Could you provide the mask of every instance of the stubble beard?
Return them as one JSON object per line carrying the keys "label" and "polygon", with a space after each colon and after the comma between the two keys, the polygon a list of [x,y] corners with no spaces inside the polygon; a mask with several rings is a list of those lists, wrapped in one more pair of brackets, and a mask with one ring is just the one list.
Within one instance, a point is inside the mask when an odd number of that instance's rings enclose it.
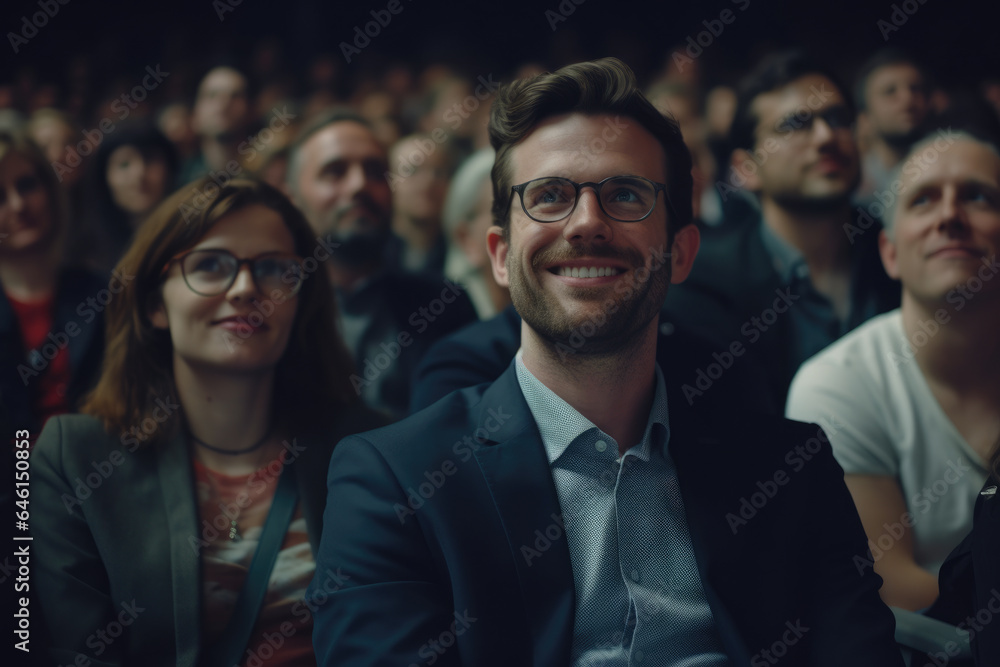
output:
{"label": "stubble beard", "polygon": [[363,267],[379,263],[382,259],[390,236],[391,222],[387,214],[379,219],[368,216],[358,216],[348,221],[346,216],[353,206],[345,206],[334,209],[323,223],[327,238],[338,245],[331,261],[346,267]]}
{"label": "stubble beard", "polygon": [[[627,277],[602,297],[596,296],[587,300],[595,305],[587,309],[588,314],[572,315],[554,294],[545,292],[530,281],[523,265],[509,256],[509,290],[513,304],[523,320],[551,347],[587,357],[610,357],[630,349],[642,339],[641,334],[660,311],[670,282],[670,262],[657,267],[652,256],[647,262],[634,250],[588,249],[558,256],[564,260],[578,256],[595,257],[614,257],[625,261],[633,269]],[[537,275],[546,269],[537,269],[539,265],[550,264],[551,253],[539,253],[532,261],[531,271]],[[578,288],[582,297],[588,288]]]}

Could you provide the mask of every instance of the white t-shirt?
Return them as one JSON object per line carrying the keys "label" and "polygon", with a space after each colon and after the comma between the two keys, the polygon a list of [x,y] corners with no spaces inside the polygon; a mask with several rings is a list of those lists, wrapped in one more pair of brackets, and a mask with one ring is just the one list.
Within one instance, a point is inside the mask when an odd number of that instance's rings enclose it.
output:
{"label": "white t-shirt", "polygon": [[[822,425],[832,445],[834,455],[847,474],[882,475],[897,478],[911,517],[900,516],[895,523],[913,525],[915,561],[935,575],[947,556],[972,528],[974,502],[987,476],[985,464],[954,426],[934,397],[918,365],[904,331],[901,314],[898,309],[870,320],[803,364],[791,384],[786,412],[788,418]],[[900,536],[899,526],[889,527],[874,545],[884,551]],[[916,339],[913,344],[927,344]]]}

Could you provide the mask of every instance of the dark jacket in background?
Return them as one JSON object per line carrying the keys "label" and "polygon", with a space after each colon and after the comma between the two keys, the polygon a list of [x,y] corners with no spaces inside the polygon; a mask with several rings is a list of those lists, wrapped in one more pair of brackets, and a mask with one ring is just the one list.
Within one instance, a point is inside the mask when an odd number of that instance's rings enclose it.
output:
{"label": "dark jacket in background", "polygon": [[755,221],[702,230],[702,243],[691,273],[685,282],[670,287],[665,301],[664,313],[670,320],[680,322],[694,332],[710,340],[719,352],[738,342],[746,351],[741,358],[752,358],[756,366],[763,369],[771,400],[783,411],[789,386],[800,364],[871,317],[899,307],[901,287],[885,273],[878,251],[878,228],[874,225],[853,238],[851,313],[840,332],[831,331],[828,338],[804,344],[796,330],[795,318],[786,309],[799,307],[795,288],[789,293],[763,240],[761,229],[763,222],[759,215]]}

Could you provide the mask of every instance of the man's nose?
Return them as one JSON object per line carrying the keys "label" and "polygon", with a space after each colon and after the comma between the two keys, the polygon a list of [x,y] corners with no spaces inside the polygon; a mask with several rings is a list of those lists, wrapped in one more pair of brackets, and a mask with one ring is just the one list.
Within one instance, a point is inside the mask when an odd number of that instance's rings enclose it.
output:
{"label": "man's nose", "polygon": [[592,187],[582,187],[579,192],[575,208],[566,221],[563,233],[565,239],[572,243],[610,242],[613,236],[612,220],[606,214],[601,207],[597,193]]}
{"label": "man's nose", "polygon": [[957,235],[962,233],[967,227],[966,211],[960,200],[957,190],[953,188],[948,188],[942,194],[940,211],[940,215],[937,223],[942,232],[951,235]]}
{"label": "man's nose", "polygon": [[366,189],[368,185],[369,177],[362,165],[356,164],[349,167],[346,177],[345,187],[349,195],[353,195]]}

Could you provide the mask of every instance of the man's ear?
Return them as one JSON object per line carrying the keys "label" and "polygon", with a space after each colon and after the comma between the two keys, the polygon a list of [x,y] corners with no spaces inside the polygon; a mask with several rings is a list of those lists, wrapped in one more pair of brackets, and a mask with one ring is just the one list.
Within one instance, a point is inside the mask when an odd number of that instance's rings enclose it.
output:
{"label": "man's ear", "polygon": [[691,272],[700,244],[700,231],[694,223],[690,223],[675,232],[670,254],[671,268],[671,284],[677,284],[683,282]]}
{"label": "man's ear", "polygon": [[880,255],[887,275],[894,279],[899,280],[898,262],[897,249],[895,244],[888,233],[884,229],[879,232],[878,242]]}
{"label": "man's ear", "polygon": [[494,225],[489,228],[487,232],[487,247],[491,262],[494,278],[498,285],[502,287],[509,287],[506,259],[509,248],[508,242],[504,239],[503,230],[501,227]]}
{"label": "man's ear", "polygon": [[751,154],[746,149],[733,149],[730,159],[730,169],[741,177],[731,179],[730,183],[735,186],[738,182],[742,182],[741,187],[748,192],[757,192],[760,188],[760,182],[757,175],[758,169],[743,169],[744,164],[748,161],[758,167]]}

